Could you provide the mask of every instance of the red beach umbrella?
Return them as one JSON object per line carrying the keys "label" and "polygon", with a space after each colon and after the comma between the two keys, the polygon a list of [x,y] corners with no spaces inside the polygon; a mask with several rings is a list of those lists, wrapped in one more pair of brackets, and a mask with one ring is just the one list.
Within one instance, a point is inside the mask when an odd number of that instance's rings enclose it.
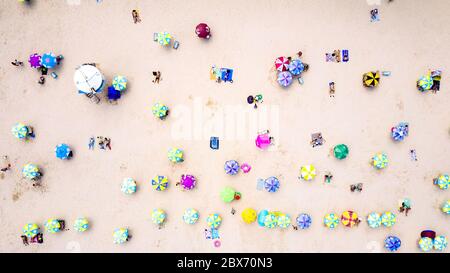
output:
{"label": "red beach umbrella", "polygon": [[286,57],[278,57],[275,61],[275,66],[278,71],[287,71],[290,62],[289,61]]}

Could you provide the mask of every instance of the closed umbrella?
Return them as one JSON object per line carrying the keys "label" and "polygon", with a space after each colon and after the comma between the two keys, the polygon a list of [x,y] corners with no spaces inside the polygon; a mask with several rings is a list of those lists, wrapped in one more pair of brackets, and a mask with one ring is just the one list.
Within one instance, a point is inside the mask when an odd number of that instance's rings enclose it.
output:
{"label": "closed umbrella", "polygon": [[310,215],[303,213],[301,215],[300,213],[296,219],[297,226],[301,229],[306,229],[310,227],[312,223],[312,219]]}
{"label": "closed umbrella", "polygon": [[280,185],[280,184],[279,180],[275,177],[272,176],[264,180],[264,188],[269,192],[275,192],[279,189]]}
{"label": "closed umbrella", "polygon": [[239,171],[240,167],[238,162],[234,160],[229,160],[225,162],[224,169],[227,174],[232,175],[236,175]]}

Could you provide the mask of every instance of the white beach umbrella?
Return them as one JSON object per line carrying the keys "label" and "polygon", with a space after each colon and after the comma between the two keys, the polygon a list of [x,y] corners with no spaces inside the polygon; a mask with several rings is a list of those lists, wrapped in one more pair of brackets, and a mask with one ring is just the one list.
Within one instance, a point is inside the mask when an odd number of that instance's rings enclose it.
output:
{"label": "white beach umbrella", "polygon": [[78,67],[74,75],[74,81],[79,93],[86,94],[93,92],[98,93],[102,91],[104,84],[104,78],[100,71],[96,67],[92,65],[83,65]]}

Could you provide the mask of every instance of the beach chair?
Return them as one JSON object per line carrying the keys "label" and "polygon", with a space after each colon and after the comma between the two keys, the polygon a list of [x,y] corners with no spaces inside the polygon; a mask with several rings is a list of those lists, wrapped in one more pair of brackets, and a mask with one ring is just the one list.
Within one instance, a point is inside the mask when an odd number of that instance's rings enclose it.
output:
{"label": "beach chair", "polygon": [[210,140],[210,148],[215,150],[219,149],[219,138],[217,137],[211,137]]}
{"label": "beach chair", "polygon": [[312,137],[311,143],[313,147],[319,146],[324,144],[323,143],[324,141],[321,133],[314,133],[312,134],[311,135],[311,139]]}
{"label": "beach chair", "polygon": [[87,93],[86,96],[93,102],[97,104],[100,102],[100,98],[94,93],[93,92],[91,93]]}
{"label": "beach chair", "polygon": [[178,49],[179,45],[179,42],[177,41],[175,41],[173,45],[174,50],[175,49]]}
{"label": "beach chair", "polygon": [[342,61],[344,62],[348,62],[349,60],[349,51],[345,49],[343,51],[342,49],[342,54],[343,56]]}
{"label": "beach chair", "polygon": [[153,36],[153,41],[156,42],[158,41],[158,33],[154,33]]}

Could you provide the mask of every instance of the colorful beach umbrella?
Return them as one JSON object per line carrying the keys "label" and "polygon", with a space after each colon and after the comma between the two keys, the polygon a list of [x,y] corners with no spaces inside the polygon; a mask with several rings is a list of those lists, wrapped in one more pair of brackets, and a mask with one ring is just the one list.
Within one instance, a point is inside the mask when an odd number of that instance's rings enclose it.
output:
{"label": "colorful beach umbrella", "polygon": [[168,116],[169,111],[169,107],[159,102],[158,102],[153,105],[152,110],[153,115],[158,118],[163,119]]}
{"label": "colorful beach umbrella", "polygon": [[56,146],[55,151],[56,157],[60,159],[68,159],[70,157],[71,151],[70,147],[66,144],[60,144]]}
{"label": "colorful beach umbrella", "polygon": [[41,65],[46,68],[50,69],[55,67],[57,63],[57,59],[55,55],[52,53],[46,53],[42,55],[41,60]]}
{"label": "colorful beach umbrella", "polygon": [[35,164],[34,164],[29,163],[25,165],[22,170],[22,175],[26,178],[31,179],[35,179],[39,177],[40,176],[39,169]]}
{"label": "colorful beach umbrella", "polygon": [[35,53],[31,55],[30,56],[28,60],[28,63],[29,61],[31,67],[33,68],[37,68],[41,66],[41,56],[39,54]]}
{"label": "colorful beach umbrella", "polygon": [[113,240],[114,244],[121,244],[125,243],[128,239],[129,235],[129,232],[127,228],[118,228],[114,230],[113,235]]}
{"label": "colorful beach umbrella", "polygon": [[280,214],[277,219],[277,223],[278,227],[283,228],[288,228],[291,224],[291,217],[289,215],[285,214]]}
{"label": "colorful beach umbrella", "polygon": [[295,59],[291,61],[288,67],[289,73],[290,71],[292,75],[296,76],[301,74],[304,70],[304,64],[299,59]]}
{"label": "colorful beach umbrella", "polygon": [[118,91],[122,91],[126,90],[127,86],[127,79],[123,76],[119,75],[115,77],[114,76],[112,83],[113,88]]}
{"label": "colorful beach umbrella", "polygon": [[169,182],[168,183],[168,178],[165,176],[158,175],[154,177],[151,182],[153,189],[157,190],[158,191],[163,191],[167,189]]}
{"label": "colorful beach umbrella", "polygon": [[172,37],[169,33],[165,32],[159,32],[157,36],[157,39],[158,43],[164,46],[170,45]]}
{"label": "colorful beach umbrella", "polygon": [[208,227],[216,229],[221,225],[222,219],[219,214],[215,213],[213,214],[208,215],[207,219],[206,219]]}
{"label": "colorful beach umbrella", "polygon": [[427,252],[432,250],[434,246],[433,240],[430,238],[426,237],[423,237],[419,240],[418,245],[419,243],[419,247],[422,251]]}
{"label": "colorful beach umbrella", "polygon": [[385,239],[384,243],[385,243],[384,245],[386,249],[393,252],[393,251],[397,251],[400,247],[401,245],[401,241],[398,237],[394,236],[389,236]]}
{"label": "colorful beach umbrella", "polygon": [[154,209],[152,212],[151,216],[152,218],[152,222],[159,225],[163,224],[166,218],[166,214],[164,210],[160,209]]}
{"label": "colorful beach umbrella", "polygon": [[209,26],[205,23],[201,23],[197,25],[196,28],[195,32],[199,38],[208,39],[210,38],[211,34],[210,35],[210,30]]}
{"label": "colorful beach umbrella", "polygon": [[265,149],[269,147],[271,143],[271,139],[268,133],[263,133],[265,134],[259,134],[256,139],[255,142],[256,146],[261,149]]}
{"label": "colorful beach umbrella", "polygon": [[195,176],[189,174],[185,175],[183,174],[181,177],[180,185],[184,188],[182,189],[191,190],[196,187],[196,180]]}
{"label": "colorful beach umbrella", "polygon": [[380,213],[374,212],[372,212],[367,216],[367,220],[369,227],[373,228],[377,228],[381,226],[382,222],[382,218]]}
{"label": "colorful beach umbrella", "polygon": [[364,74],[363,77],[363,82],[364,86],[369,87],[376,87],[379,83],[380,79],[380,75],[378,71],[376,72],[369,72]]}
{"label": "colorful beach umbrella", "polygon": [[129,195],[135,193],[137,189],[137,186],[135,180],[131,178],[124,178],[124,179],[121,186],[121,191],[124,193]]}
{"label": "colorful beach umbrella", "polygon": [[227,174],[232,175],[236,175],[239,171],[240,167],[238,162],[234,160],[229,160],[225,162],[224,169]]}
{"label": "colorful beach umbrella", "polygon": [[25,124],[21,123],[17,123],[12,127],[11,131],[14,136],[19,139],[25,139],[28,135],[28,128]]}
{"label": "colorful beach umbrella", "polygon": [[268,228],[275,228],[277,226],[278,222],[277,216],[273,213],[268,213],[264,218],[264,226]]}
{"label": "colorful beach umbrella", "polygon": [[441,209],[443,210],[441,211],[447,214],[450,214],[450,200],[447,200],[443,205]]}
{"label": "colorful beach umbrella", "polygon": [[386,154],[384,153],[378,153],[372,157],[372,162],[373,166],[377,169],[382,169],[387,167],[388,163],[388,159]]}
{"label": "colorful beach umbrella", "polygon": [[448,244],[448,241],[446,237],[444,236],[436,236],[434,240],[433,246],[435,250],[444,251]]}
{"label": "colorful beach umbrella", "polygon": [[433,78],[429,75],[424,76],[420,77],[418,81],[417,80],[417,84],[418,86],[420,91],[425,91],[430,90],[433,85]]}
{"label": "colorful beach umbrella", "polygon": [[23,233],[26,237],[31,238],[32,238],[38,234],[39,232],[39,226],[37,224],[33,223],[29,223],[25,225],[24,225],[23,229]]}
{"label": "colorful beach umbrella", "polygon": [[199,213],[197,210],[190,208],[186,210],[185,211],[182,218],[183,218],[183,221],[188,224],[194,224],[198,221],[199,217]]}
{"label": "colorful beach umbrella", "polygon": [[289,59],[288,59],[285,57],[279,57],[275,60],[275,64],[276,70],[277,70],[281,72],[283,71],[287,71],[289,67]]}
{"label": "colorful beach umbrella", "polygon": [[345,226],[349,227],[353,227],[353,226],[357,225],[358,221],[358,217],[357,213],[356,213],[352,211],[345,211],[341,216],[341,223]]}
{"label": "colorful beach umbrella", "polygon": [[408,124],[406,123],[400,123],[400,124],[392,128],[391,134],[392,138],[396,141],[402,141],[408,134]]}
{"label": "colorful beach umbrella", "polygon": [[312,165],[304,165],[306,166],[302,166],[300,172],[300,176],[303,180],[308,181],[313,180],[316,176],[316,170],[314,166]]}
{"label": "colorful beach umbrella", "polygon": [[442,174],[436,179],[434,183],[441,189],[445,190],[449,188],[450,182],[450,176],[447,174]]}
{"label": "colorful beach umbrella", "polygon": [[229,203],[233,201],[238,193],[232,188],[230,187],[224,187],[220,193],[220,196],[223,202],[224,201],[225,203]]}
{"label": "colorful beach umbrella", "polygon": [[298,215],[296,219],[297,226],[301,229],[306,229],[310,227],[312,223],[312,219],[310,215],[303,213],[302,213]]}
{"label": "colorful beach umbrella", "polygon": [[83,232],[87,230],[89,227],[89,222],[87,218],[81,217],[76,219],[74,225],[74,229],[79,232]]}
{"label": "colorful beach umbrella", "polygon": [[286,87],[290,85],[293,81],[293,79],[292,74],[288,71],[283,71],[278,74],[278,76],[277,80],[280,85],[284,87]]}
{"label": "colorful beach umbrella", "polygon": [[264,188],[269,192],[275,192],[279,189],[280,185],[279,179],[273,176],[264,180]]}
{"label": "colorful beach umbrella", "polygon": [[324,218],[324,222],[325,226],[329,228],[329,229],[333,229],[338,226],[339,222],[339,218],[337,214],[333,213],[327,213]]}
{"label": "colorful beach umbrella", "polygon": [[388,212],[383,213],[381,217],[381,221],[384,226],[388,227],[392,227],[396,222],[396,215],[391,212],[388,211]]}
{"label": "colorful beach umbrella", "polygon": [[100,93],[104,86],[104,81],[105,83],[104,77],[100,71],[96,67],[92,65],[82,65],[77,68],[74,74],[74,82],[79,93],[81,94]]}
{"label": "colorful beach umbrella", "polygon": [[254,209],[250,208],[247,208],[242,211],[241,216],[244,222],[248,224],[255,222],[257,218],[257,213]]}
{"label": "colorful beach umbrella", "polygon": [[181,149],[175,148],[171,148],[168,152],[168,158],[171,162],[178,163],[182,162],[184,161],[183,156],[183,151]]}
{"label": "colorful beach umbrella", "polygon": [[60,231],[61,231],[61,225],[59,221],[57,219],[51,218],[50,220],[49,218],[45,224],[45,228],[46,232],[51,233],[56,233]]}
{"label": "colorful beach umbrella", "polygon": [[344,159],[348,156],[349,150],[347,145],[343,144],[339,144],[334,147],[333,152],[335,157],[340,160]]}

